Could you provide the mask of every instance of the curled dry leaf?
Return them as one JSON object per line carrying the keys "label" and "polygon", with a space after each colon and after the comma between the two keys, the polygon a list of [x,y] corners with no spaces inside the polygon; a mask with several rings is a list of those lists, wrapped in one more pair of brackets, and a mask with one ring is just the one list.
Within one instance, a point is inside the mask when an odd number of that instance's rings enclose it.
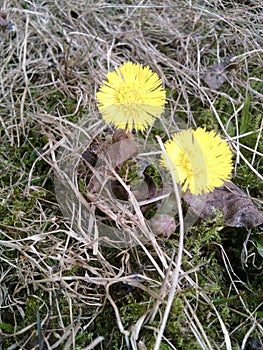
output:
{"label": "curled dry leaf", "polygon": [[[131,191],[137,200],[138,201],[143,201],[145,200],[154,198],[157,194],[157,189],[156,184],[153,178],[147,174],[148,173],[143,172],[142,181],[139,190],[133,190],[131,187]],[[129,196],[128,192],[127,192],[118,180],[115,180],[111,181],[111,189],[116,198],[123,200],[128,200]]]}
{"label": "curled dry leaf", "polygon": [[[111,144],[105,141],[103,141],[95,147],[91,147],[82,153],[82,157],[92,170],[92,175],[89,180],[86,187],[88,193],[93,195],[100,194],[110,194],[117,199],[127,201],[129,200],[129,193],[115,177],[112,170],[113,170],[120,174],[122,167],[126,165],[126,161],[133,159],[137,174],[134,188],[133,180],[130,183],[128,172],[123,180],[128,186],[130,191],[139,202],[149,200],[157,196],[157,186],[154,177],[147,173],[149,163],[140,161],[135,159],[138,153],[138,147],[131,132],[127,132],[124,130],[116,129],[112,137],[112,142]],[[146,204],[141,206],[142,213],[146,213],[149,204]],[[132,168],[127,167],[127,171],[133,171]]]}
{"label": "curled dry leaf", "polygon": [[206,221],[214,215],[213,208],[222,211],[224,216],[224,225],[232,227],[253,227],[263,225],[263,214],[255,205],[250,197],[233,183],[229,181],[224,183],[224,185],[205,195],[194,196],[189,191],[184,195],[183,199],[187,204],[190,210],[197,216]]}
{"label": "curled dry leaf", "polygon": [[[99,156],[95,156],[92,152],[88,150],[82,153],[82,157],[91,165],[96,166],[93,177],[92,177],[88,186],[88,191],[94,194],[98,193],[102,190],[102,186],[107,184],[108,180],[114,180],[111,169],[115,169],[118,173],[118,169],[120,169],[125,161],[134,157],[138,154],[138,150],[137,145],[133,138],[128,135],[124,133],[119,134],[113,139],[113,143],[111,145],[107,144],[103,152]],[[118,191],[119,186],[112,186]],[[120,194],[121,199],[126,194]],[[101,147],[102,149],[105,147]]]}

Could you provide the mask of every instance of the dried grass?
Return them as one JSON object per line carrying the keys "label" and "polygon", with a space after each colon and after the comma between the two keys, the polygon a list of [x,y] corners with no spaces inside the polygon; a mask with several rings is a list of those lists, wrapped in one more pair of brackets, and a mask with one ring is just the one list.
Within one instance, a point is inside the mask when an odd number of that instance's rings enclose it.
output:
{"label": "dried grass", "polygon": [[[10,338],[8,349],[77,349],[76,342],[78,333],[88,333],[90,326],[105,309],[106,302],[110,303],[114,311],[118,328],[123,337],[127,349],[148,349],[147,341],[140,334],[150,328],[156,337],[154,349],[159,350],[162,339],[172,349],[177,348],[171,340],[165,338],[165,328],[174,298],[184,292],[184,314],[189,327],[186,331],[194,336],[202,349],[232,349],[232,337],[239,327],[249,327],[240,348],[244,350],[252,332],[256,331],[263,336],[262,325],[255,315],[256,310],[249,310],[241,294],[245,322],[231,331],[207,293],[200,289],[195,274],[201,267],[189,263],[182,265],[183,256],[192,256],[192,252],[183,249],[183,228],[180,233],[180,244],[169,254],[162,240],[155,237],[143,216],[139,204],[127,187],[131,200],[130,207],[109,195],[102,201],[100,196],[88,194],[86,198],[79,189],[79,169],[82,153],[96,137],[108,134],[96,108],[96,91],[107,71],[127,60],[147,64],[160,75],[169,93],[169,105],[162,121],[167,134],[177,130],[180,125],[196,126],[201,107],[212,112],[213,117],[218,123],[222,135],[229,140],[236,155],[236,166],[245,163],[258,178],[263,179],[257,168],[257,163],[262,154],[259,149],[263,123],[255,130],[239,134],[240,112],[245,107],[248,93],[254,109],[262,113],[262,92],[256,87],[263,82],[254,72],[262,66],[263,38],[261,1],[252,1],[247,5],[232,1],[148,1],[117,3],[89,1],[23,1],[7,0],[2,2],[2,8],[16,27],[16,34],[0,33],[1,81],[0,115],[2,143],[11,148],[29,145],[36,157],[29,171],[21,158],[17,164],[6,164],[10,177],[10,186],[5,185],[0,193],[13,195],[15,188],[24,189],[26,198],[38,197],[31,211],[16,213],[20,218],[14,226],[0,224],[0,259],[5,267],[1,269],[0,305],[2,314],[0,323],[5,322],[4,312],[13,313],[13,319],[7,321],[15,327],[12,334],[0,329],[0,344]],[[147,310],[130,329],[126,329],[121,317],[118,302],[110,290],[121,282],[136,287],[147,297]],[[115,260],[105,251],[95,213],[95,207],[107,214],[132,241],[134,246],[121,247],[116,236],[106,244],[115,248]],[[227,71],[225,84],[218,90],[209,88],[201,79],[211,66],[230,56],[237,68]],[[209,304],[212,322],[218,322],[218,335],[213,339],[207,334],[207,326],[202,324],[196,311],[201,303]],[[222,246],[219,246],[230,281],[229,288],[237,294],[243,282],[235,275]],[[39,315],[32,315],[32,320],[22,329],[20,323],[28,311],[27,297],[39,305]],[[58,202],[48,194],[46,199],[40,193],[52,191],[47,185],[54,171],[56,175],[56,190],[61,184],[62,196],[57,193]],[[107,349],[102,333],[90,341],[84,349]],[[223,97],[234,111],[224,121],[217,109]],[[256,135],[254,147],[247,147],[243,140],[250,133]],[[46,141],[40,150],[32,132]],[[235,136],[230,135],[229,123],[234,123],[237,131]],[[145,267],[133,279],[135,265]],[[253,155],[253,160],[248,162],[244,149]],[[39,166],[46,176],[39,178]],[[60,201],[64,201],[62,210],[63,216],[59,210]],[[11,217],[14,213],[15,207],[9,207]],[[2,199],[2,205],[8,202],[8,196]],[[189,288],[195,293],[187,296]],[[60,329],[51,328],[55,323]],[[196,111],[192,106],[201,106]]]}

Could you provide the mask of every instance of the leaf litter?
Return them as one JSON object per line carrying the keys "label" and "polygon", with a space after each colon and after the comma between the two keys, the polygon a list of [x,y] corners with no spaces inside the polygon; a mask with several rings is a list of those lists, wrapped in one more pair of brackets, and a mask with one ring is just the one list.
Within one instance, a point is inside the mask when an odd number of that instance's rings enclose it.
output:
{"label": "leaf litter", "polygon": [[[259,226],[263,224],[263,214],[254,203],[253,199],[232,182],[229,181],[224,183],[224,185],[207,194],[196,196],[192,195],[189,191],[183,196],[183,200],[185,201],[192,212],[205,221],[214,216],[213,208],[222,211],[224,216],[224,225],[231,227],[244,227],[249,228]],[[200,213],[200,207],[202,208]]]}

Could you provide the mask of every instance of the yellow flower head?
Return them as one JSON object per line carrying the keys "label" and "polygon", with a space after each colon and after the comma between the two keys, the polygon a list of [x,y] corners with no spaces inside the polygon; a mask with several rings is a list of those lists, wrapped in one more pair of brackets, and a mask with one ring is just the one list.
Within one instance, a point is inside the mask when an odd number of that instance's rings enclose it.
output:
{"label": "yellow flower head", "polygon": [[[213,191],[214,188],[222,186],[224,181],[230,179],[232,169],[233,165],[231,160],[232,156],[228,143],[213,131],[209,132],[202,128],[197,128],[196,130],[188,129],[175,134],[172,139],[166,142],[165,145],[166,152],[177,182],[182,185],[183,192],[189,188],[190,192],[196,195]],[[168,167],[166,159],[164,155],[162,155],[161,165]]]}
{"label": "yellow flower head", "polygon": [[143,130],[154,122],[155,118],[161,116],[165,102],[165,90],[163,89],[161,81],[157,74],[152,71],[148,66],[144,67],[138,64],[127,62],[107,74],[107,80],[104,81],[97,94],[98,106],[104,120],[108,123],[112,123],[116,128],[130,130],[134,128],[137,130]]}

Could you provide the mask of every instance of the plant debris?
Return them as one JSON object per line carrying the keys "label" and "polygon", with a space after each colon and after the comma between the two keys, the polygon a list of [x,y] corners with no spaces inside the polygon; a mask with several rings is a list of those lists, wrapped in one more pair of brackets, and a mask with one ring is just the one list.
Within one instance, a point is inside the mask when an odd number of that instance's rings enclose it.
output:
{"label": "plant debris", "polygon": [[157,235],[163,236],[165,239],[169,238],[171,234],[173,234],[178,224],[175,220],[173,216],[166,214],[159,214],[152,218],[150,222],[153,229],[153,232]]}
{"label": "plant debris", "polygon": [[7,30],[11,31],[15,31],[15,27],[13,23],[9,22],[7,19],[7,14],[5,12],[1,11],[0,12],[0,28],[4,33]]}
{"label": "plant debris", "polygon": [[210,67],[206,70],[206,72],[201,75],[202,78],[208,86],[212,89],[218,89],[224,84],[227,79],[227,71],[231,69],[235,69],[237,66],[237,62],[233,61],[233,57],[228,57],[223,60],[219,63],[215,63]]}
{"label": "plant debris", "polygon": [[183,199],[187,204],[191,211],[199,217],[206,221],[207,220],[214,216],[213,209],[216,209],[222,211],[224,216],[224,225],[231,227],[247,227],[247,228],[259,226],[263,224],[263,213],[259,211],[250,197],[232,182],[229,181],[224,183],[224,185],[216,189],[212,192],[204,195],[194,196],[189,191],[184,195]]}

